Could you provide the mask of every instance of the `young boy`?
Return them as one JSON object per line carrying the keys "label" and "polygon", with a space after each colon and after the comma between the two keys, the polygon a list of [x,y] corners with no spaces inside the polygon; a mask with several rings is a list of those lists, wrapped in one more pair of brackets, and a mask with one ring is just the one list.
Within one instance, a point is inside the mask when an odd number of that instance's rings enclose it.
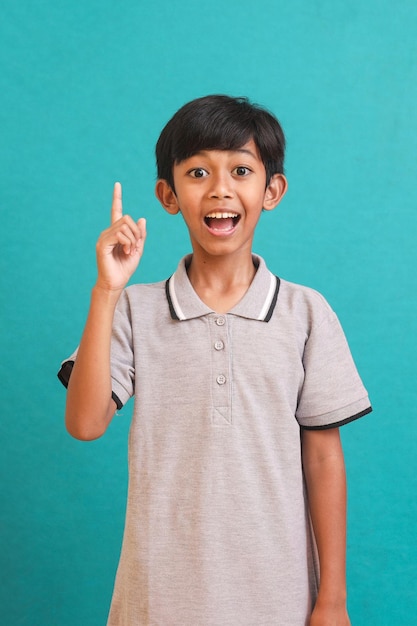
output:
{"label": "young boy", "polygon": [[283,169],[284,138],[280,125],[270,113],[244,99],[208,95],[181,107],[163,130],[156,147],[158,175],[155,193],[168,214],[181,213],[188,227],[192,250],[167,282],[134,285],[124,289],[140,261],[146,236],[145,223],[123,214],[120,184],[114,186],[111,227],[100,235],[97,245],[98,279],[92,291],[90,310],[78,352],[63,364],[59,377],[68,387],[66,425],[73,437],[88,440],[102,436],[114,414],[132,395],[136,398],[129,439],[129,489],[125,533],[108,624],[112,626],[347,626],[345,563],[345,471],[338,427],[372,410],[335,314],[318,292],[277,278],[252,251],[253,235],[262,210],[273,210],[288,188]]}

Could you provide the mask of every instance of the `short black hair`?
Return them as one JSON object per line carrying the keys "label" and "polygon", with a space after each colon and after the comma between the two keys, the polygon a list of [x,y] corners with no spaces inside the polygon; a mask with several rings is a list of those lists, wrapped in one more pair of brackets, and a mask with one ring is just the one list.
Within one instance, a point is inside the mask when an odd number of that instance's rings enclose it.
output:
{"label": "short black hair", "polygon": [[237,150],[253,138],[265,167],[267,185],[274,174],[284,172],[285,136],[280,124],[274,115],[264,108],[251,102],[245,97],[232,97],[225,95],[210,95],[195,99],[180,108],[162,130],[156,145],[157,175],[159,179],[165,179],[174,191],[173,166],[203,150]]}

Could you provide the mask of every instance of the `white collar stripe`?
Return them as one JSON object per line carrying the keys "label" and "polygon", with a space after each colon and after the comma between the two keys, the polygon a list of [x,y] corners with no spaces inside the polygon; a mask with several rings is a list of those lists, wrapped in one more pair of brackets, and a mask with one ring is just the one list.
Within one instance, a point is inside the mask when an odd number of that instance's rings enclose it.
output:
{"label": "white collar stripe", "polygon": [[276,290],[277,284],[277,279],[271,272],[270,277],[270,283],[267,296],[265,300],[264,304],[259,315],[257,319],[261,321],[264,321],[266,317],[271,306],[272,301],[273,301]]}
{"label": "white collar stripe", "polygon": [[179,304],[175,291],[175,274],[173,274],[170,279],[168,289],[169,287],[169,292],[171,299],[172,305],[179,320],[185,320],[186,318]]}

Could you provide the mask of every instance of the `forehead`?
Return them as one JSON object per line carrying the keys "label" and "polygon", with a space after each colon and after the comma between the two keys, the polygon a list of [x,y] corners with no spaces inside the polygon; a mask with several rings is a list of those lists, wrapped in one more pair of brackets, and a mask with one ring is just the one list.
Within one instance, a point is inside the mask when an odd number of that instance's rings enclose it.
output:
{"label": "forehead", "polygon": [[216,148],[199,150],[183,161],[188,161],[195,158],[204,158],[217,160],[220,158],[234,158],[239,156],[249,158],[254,160],[261,161],[261,158],[257,147],[255,141],[251,139],[240,147],[233,149],[220,149]]}

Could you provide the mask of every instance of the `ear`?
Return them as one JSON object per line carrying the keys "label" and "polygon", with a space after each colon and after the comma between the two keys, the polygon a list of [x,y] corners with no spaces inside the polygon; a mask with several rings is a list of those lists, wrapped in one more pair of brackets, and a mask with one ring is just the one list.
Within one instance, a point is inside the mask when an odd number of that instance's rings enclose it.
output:
{"label": "ear", "polygon": [[177,214],[180,210],[178,203],[177,198],[174,192],[168,182],[164,179],[158,179],[155,188],[155,194],[161,204],[166,211],[172,215]]}
{"label": "ear", "polygon": [[277,173],[271,177],[270,181],[266,189],[264,199],[263,208],[268,211],[274,209],[278,204],[281,200],[285,194],[287,190],[287,181],[284,175]]}

